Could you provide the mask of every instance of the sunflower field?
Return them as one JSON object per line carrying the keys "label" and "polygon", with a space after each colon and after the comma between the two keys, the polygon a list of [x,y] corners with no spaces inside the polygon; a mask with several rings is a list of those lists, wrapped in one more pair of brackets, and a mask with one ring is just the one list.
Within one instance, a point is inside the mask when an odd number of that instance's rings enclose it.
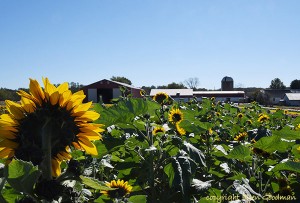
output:
{"label": "sunflower field", "polygon": [[186,102],[174,100],[164,93],[159,93],[152,98],[142,93],[143,98],[133,98],[129,95],[121,97],[112,105],[83,103],[85,96],[82,91],[72,94],[65,82],[56,88],[48,79],[43,78],[44,88],[35,80],[30,80],[30,92],[19,91],[21,102],[6,101],[5,107],[1,107],[0,124],[0,156],[1,160],[0,173],[0,202],[57,202],[96,202],[100,203],[123,202],[141,203],[172,202],[186,203],[193,202],[205,203],[212,202],[300,202],[300,117],[290,116],[286,111],[279,109],[271,113],[256,103],[244,104],[242,108],[236,104],[216,101],[212,98],[204,98],[198,102],[196,98]]}

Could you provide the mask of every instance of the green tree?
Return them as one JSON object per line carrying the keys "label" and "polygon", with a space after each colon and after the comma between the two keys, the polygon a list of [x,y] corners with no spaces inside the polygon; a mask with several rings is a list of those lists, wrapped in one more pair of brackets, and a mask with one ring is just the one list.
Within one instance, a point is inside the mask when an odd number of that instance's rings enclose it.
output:
{"label": "green tree", "polygon": [[157,89],[186,89],[188,88],[181,83],[177,83],[173,82],[167,85],[159,86],[158,85]]}
{"label": "green tree", "polygon": [[20,96],[16,93],[17,91],[18,90],[13,90],[5,88],[0,88],[0,101],[10,100],[14,101],[18,101],[20,100]]}
{"label": "green tree", "polygon": [[121,82],[127,84],[132,85],[132,82],[128,79],[124,77],[116,76],[112,76],[110,79],[110,80],[118,82]]}
{"label": "green tree", "polygon": [[70,82],[69,85],[69,87],[72,93],[74,93],[80,90],[83,86],[83,85],[78,83],[77,81],[77,83],[73,82]]}
{"label": "green tree", "polygon": [[272,89],[285,89],[286,87],[283,83],[279,78],[276,78],[271,81],[271,85],[269,87]]}
{"label": "green tree", "polygon": [[295,80],[292,81],[290,85],[290,88],[293,89],[300,89],[300,80],[295,79]]}

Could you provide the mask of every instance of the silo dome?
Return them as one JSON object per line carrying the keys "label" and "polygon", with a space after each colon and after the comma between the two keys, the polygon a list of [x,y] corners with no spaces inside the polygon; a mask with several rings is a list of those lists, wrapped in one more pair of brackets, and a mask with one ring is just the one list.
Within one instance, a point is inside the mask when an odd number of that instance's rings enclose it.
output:
{"label": "silo dome", "polygon": [[224,91],[233,91],[233,86],[234,86],[233,84],[234,82],[232,78],[228,76],[226,76],[222,79],[221,84],[221,90]]}
{"label": "silo dome", "polygon": [[227,76],[225,76],[222,80],[222,82],[231,81],[233,82],[233,79],[231,77]]}

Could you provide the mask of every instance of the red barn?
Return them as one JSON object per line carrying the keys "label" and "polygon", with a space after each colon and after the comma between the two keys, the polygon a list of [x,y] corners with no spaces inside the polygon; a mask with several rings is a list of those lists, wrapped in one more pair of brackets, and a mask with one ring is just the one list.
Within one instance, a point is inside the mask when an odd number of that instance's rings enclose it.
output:
{"label": "red barn", "polygon": [[141,89],[128,84],[114,81],[105,79],[104,79],[97,82],[87,85],[82,88],[86,96],[85,102],[89,101],[98,102],[101,100],[105,103],[111,103],[112,99],[120,97],[122,93],[121,94],[120,88],[122,87],[126,89],[126,94],[130,94],[134,97],[141,97],[140,95],[140,91]]}

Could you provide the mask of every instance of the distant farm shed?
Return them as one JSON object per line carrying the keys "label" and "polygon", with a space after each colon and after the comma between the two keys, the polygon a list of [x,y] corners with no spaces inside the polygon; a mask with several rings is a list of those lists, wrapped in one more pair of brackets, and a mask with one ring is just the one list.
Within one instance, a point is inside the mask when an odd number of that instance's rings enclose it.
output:
{"label": "distant farm shed", "polygon": [[245,92],[243,91],[193,91],[193,89],[151,89],[150,96],[154,96],[156,94],[160,92],[164,92],[165,93],[171,97],[176,100],[181,99],[185,101],[187,101],[193,98],[197,98],[200,102],[203,98],[208,98],[215,97],[216,101],[223,101],[240,102],[244,102],[245,98]]}
{"label": "distant farm shed", "polygon": [[202,101],[202,98],[209,98],[213,97],[217,100],[215,101],[238,102],[244,102],[245,98],[245,92],[243,91],[194,91],[194,96],[198,98],[198,100]]}
{"label": "distant farm shed", "polygon": [[158,93],[162,92],[165,93],[175,100],[182,99],[185,101],[187,101],[193,97],[193,89],[151,89],[150,94],[152,97]]}
{"label": "distant farm shed", "polygon": [[122,87],[126,88],[126,90],[128,94],[132,94],[133,97],[141,97],[140,95],[140,91],[141,89],[128,84],[110,80],[106,79],[104,79],[97,82],[87,85],[82,88],[86,96],[86,101],[100,102],[98,101],[102,100],[104,104],[105,103],[109,103],[113,102],[110,100],[120,97],[122,93],[121,94],[120,88]]}
{"label": "distant farm shed", "polygon": [[284,102],[285,100],[286,105],[291,106],[300,106],[300,93],[286,93],[284,97]]}

